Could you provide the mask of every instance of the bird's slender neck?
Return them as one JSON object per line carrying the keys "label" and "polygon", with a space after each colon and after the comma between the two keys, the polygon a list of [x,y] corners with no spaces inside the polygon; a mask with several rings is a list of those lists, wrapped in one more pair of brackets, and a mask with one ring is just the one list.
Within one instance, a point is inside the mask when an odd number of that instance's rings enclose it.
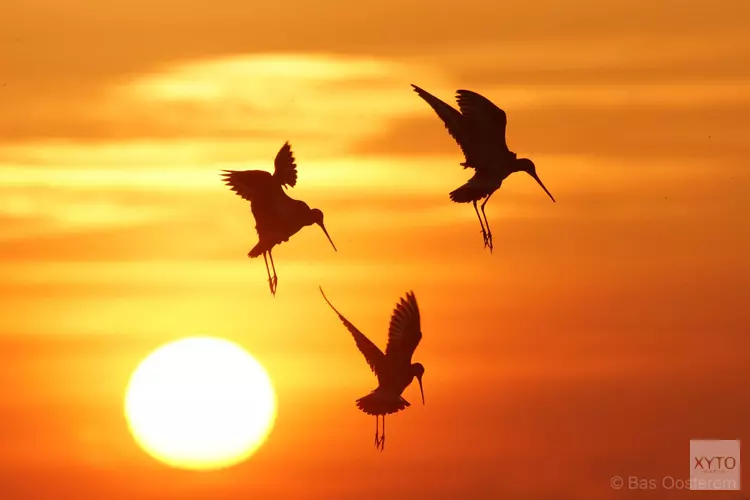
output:
{"label": "bird's slender neck", "polygon": [[304,219],[304,225],[306,226],[310,226],[314,224],[315,224],[315,220],[311,217],[309,216]]}

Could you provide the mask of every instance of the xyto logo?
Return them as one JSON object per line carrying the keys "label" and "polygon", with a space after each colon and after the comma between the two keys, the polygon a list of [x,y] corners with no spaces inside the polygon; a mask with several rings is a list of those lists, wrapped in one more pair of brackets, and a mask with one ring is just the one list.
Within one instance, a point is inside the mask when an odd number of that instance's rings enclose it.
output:
{"label": "xyto logo", "polygon": [[735,458],[731,456],[713,456],[711,457],[701,456],[694,457],[694,463],[693,470],[697,472],[720,472],[731,471],[737,466],[737,462]]}
{"label": "xyto logo", "polygon": [[690,490],[740,490],[741,475],[740,470],[740,440],[690,440]]}

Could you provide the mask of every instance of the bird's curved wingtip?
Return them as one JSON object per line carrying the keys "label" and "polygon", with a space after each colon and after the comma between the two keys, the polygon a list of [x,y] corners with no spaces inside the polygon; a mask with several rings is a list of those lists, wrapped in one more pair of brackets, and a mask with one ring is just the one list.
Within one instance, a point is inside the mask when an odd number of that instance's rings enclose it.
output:
{"label": "bird's curved wingtip", "polygon": [[339,317],[342,317],[339,311],[333,305],[329,300],[325,294],[322,288],[319,284],[319,288],[322,295],[327,304],[328,304]]}

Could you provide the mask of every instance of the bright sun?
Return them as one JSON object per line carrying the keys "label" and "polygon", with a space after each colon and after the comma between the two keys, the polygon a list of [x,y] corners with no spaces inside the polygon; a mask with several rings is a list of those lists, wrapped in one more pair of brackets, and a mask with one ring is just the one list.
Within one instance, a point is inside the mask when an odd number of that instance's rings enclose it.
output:
{"label": "bright sun", "polygon": [[191,469],[217,469],[231,466],[246,459],[259,448],[271,430],[276,417],[276,396],[270,380],[263,367],[247,352],[235,343],[223,339],[208,337],[190,337],[167,344],[152,352],[133,372],[127,390],[125,400],[125,412],[129,427],[139,445],[154,458],[175,467]]}

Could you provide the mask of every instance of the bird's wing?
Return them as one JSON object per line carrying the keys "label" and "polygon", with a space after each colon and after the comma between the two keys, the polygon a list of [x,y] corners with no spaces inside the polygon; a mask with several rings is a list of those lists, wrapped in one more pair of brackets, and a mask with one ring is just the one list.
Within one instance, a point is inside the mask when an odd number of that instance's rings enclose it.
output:
{"label": "bird's wing", "polygon": [[411,363],[411,358],[422,337],[420,321],[420,315],[417,303],[413,292],[408,292],[405,299],[401,298],[392,315],[389,328],[389,336],[385,354],[388,359],[391,359],[399,363]]}
{"label": "bird's wing", "polygon": [[285,186],[294,187],[297,181],[297,173],[295,159],[291,150],[290,143],[286,142],[279,151],[274,161],[275,169],[273,176],[278,180],[280,184]]}
{"label": "bird's wing", "polygon": [[470,157],[471,149],[469,146],[469,138],[462,113],[443,101],[417,86],[412,84],[414,91],[424,100],[429,104],[443,122],[447,130],[457,143],[461,149],[466,159],[466,166],[472,166]]}
{"label": "bird's wing", "polygon": [[269,182],[273,177],[269,172],[257,170],[237,171],[225,170],[222,174],[222,179],[227,186],[233,191],[247,201],[253,202],[267,190]]}
{"label": "bird's wing", "polygon": [[457,91],[456,98],[462,116],[471,123],[472,130],[486,147],[492,147],[499,153],[509,154],[506,139],[506,130],[507,120],[506,113],[489,100],[475,92],[461,89]]}
{"label": "bird's wing", "polygon": [[377,375],[382,371],[385,358],[385,354],[338,311],[330,302],[325,295],[321,286],[320,289],[321,293],[328,304],[339,317],[342,322],[352,335],[358,348],[364,356],[372,371]]}

